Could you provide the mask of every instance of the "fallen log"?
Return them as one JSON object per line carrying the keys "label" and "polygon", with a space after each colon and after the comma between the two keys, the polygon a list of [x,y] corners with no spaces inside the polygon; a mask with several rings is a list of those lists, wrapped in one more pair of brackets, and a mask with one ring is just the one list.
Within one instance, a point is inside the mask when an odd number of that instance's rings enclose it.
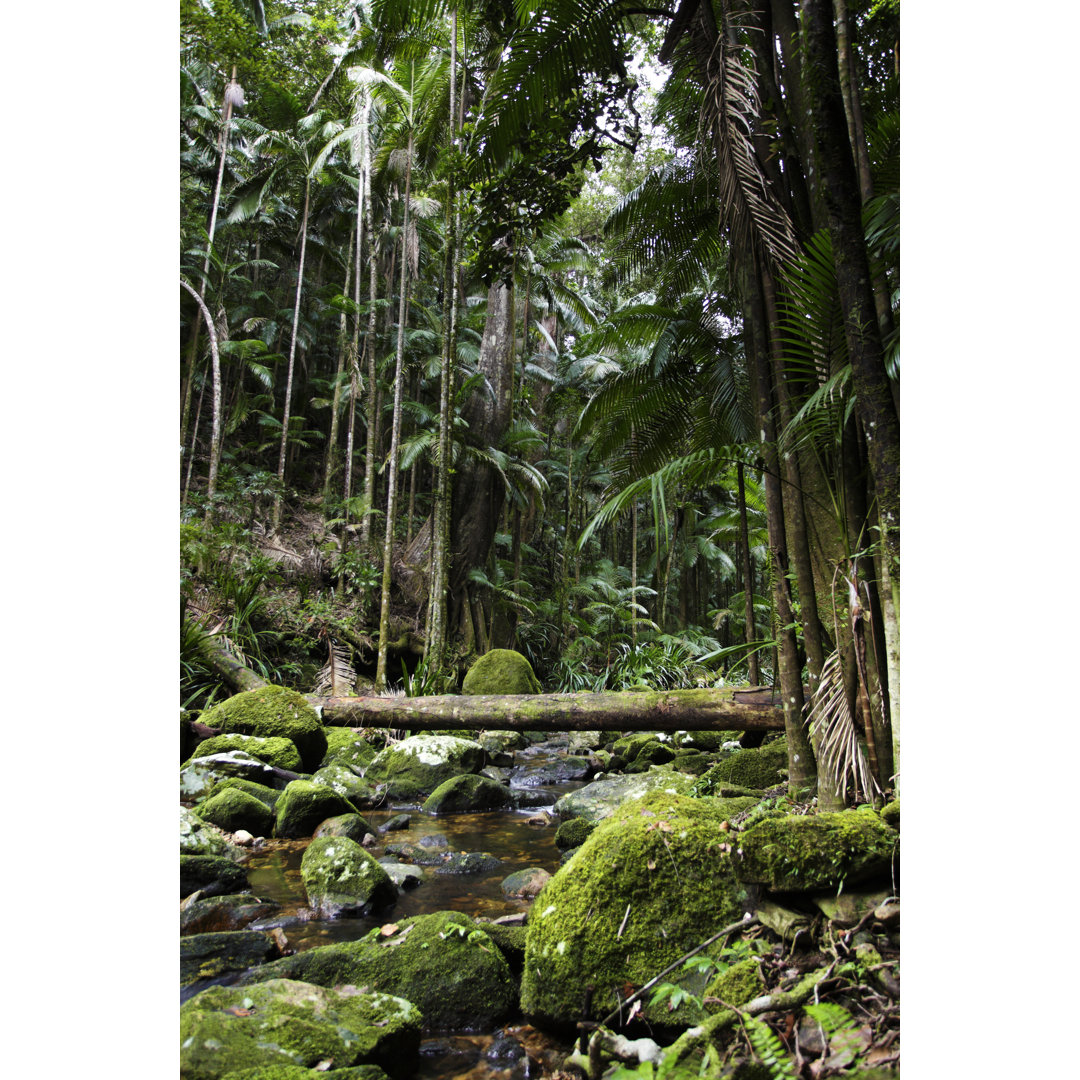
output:
{"label": "fallen log", "polygon": [[441,729],[567,731],[572,730],[655,731],[706,730],[772,731],[784,729],[783,713],[769,691],[725,688],[663,691],[518,695],[454,695],[419,697],[307,697],[320,710],[324,725],[350,727],[381,727],[419,731]]}
{"label": "fallen log", "polygon": [[192,641],[196,650],[217,677],[235,693],[256,689],[266,686],[267,682],[233,657],[214,641],[214,637],[203,632],[192,636]]}

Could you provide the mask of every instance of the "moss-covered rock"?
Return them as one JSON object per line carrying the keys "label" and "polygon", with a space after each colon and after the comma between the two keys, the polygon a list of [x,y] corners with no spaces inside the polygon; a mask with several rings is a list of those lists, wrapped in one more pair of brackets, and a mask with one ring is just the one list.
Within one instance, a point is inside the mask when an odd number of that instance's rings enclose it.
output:
{"label": "moss-covered rock", "polygon": [[233,777],[228,777],[216,781],[209,789],[206,797],[211,797],[227,789],[233,788],[247,793],[263,802],[271,811],[275,810],[277,802],[282,794],[282,788],[271,787],[257,782]]}
{"label": "moss-covered rock", "polygon": [[232,750],[242,750],[267,764],[291,771],[299,771],[303,764],[298,750],[291,740],[281,737],[262,737],[237,733],[228,733],[210,737],[195,748],[199,757],[203,757]]}
{"label": "moss-covered rock", "polygon": [[720,1004],[705,1006],[711,1011],[715,1011],[724,1006],[733,1006],[738,1008],[766,992],[766,986],[758,958],[751,957],[731,965],[727,970],[716,976],[705,989],[705,996],[719,999]]}
{"label": "moss-covered rock", "polygon": [[[581,1019],[600,1019],[617,1006],[626,983],[639,987],[722,926],[741,918],[750,897],[735,877],[719,826],[730,817],[724,804],[656,791],[622,806],[610,819],[603,821],[542,891],[530,910],[521,998],[522,1010],[538,1024],[565,1028]],[[664,1026],[687,1018],[662,1006],[645,1008],[645,1019]],[[588,1016],[584,1014],[584,986],[594,985]]]}
{"label": "moss-covered rock", "polygon": [[596,827],[596,823],[580,817],[575,817],[561,823],[557,829],[554,838],[555,845],[563,851],[581,846]]}
{"label": "moss-covered rock", "polygon": [[488,852],[454,852],[434,866],[434,873],[442,875],[451,874],[458,874],[467,875],[494,872],[502,867],[502,860]]}
{"label": "moss-covered rock", "polygon": [[212,987],[195,996],[181,1007],[181,1076],[186,1080],[219,1080],[238,1070],[280,1065],[312,1068],[327,1060],[343,1068],[363,1063],[377,1064],[393,1076],[411,1076],[416,1064],[420,1039],[420,1014],[409,1001],[379,993],[358,993],[351,987],[339,991],[288,980],[274,980],[255,987]]}
{"label": "moss-covered rock", "polygon": [[892,860],[899,848],[897,832],[886,825],[871,808],[857,810],[767,819],[755,824],[739,836],[737,870],[740,880],[763,885],[776,892],[835,890],[889,874]]}
{"label": "moss-covered rock", "polygon": [[657,743],[663,745],[657,733],[653,732],[638,732],[616,739],[612,747],[612,753],[623,758],[628,763],[633,762],[645,747]]}
{"label": "moss-covered rock", "polygon": [[899,831],[900,827],[900,809],[899,800],[893,800],[884,806],[880,812],[881,819],[888,825]]}
{"label": "moss-covered rock", "polygon": [[640,798],[652,791],[661,790],[671,793],[686,794],[693,782],[690,777],[661,766],[642,774],[616,776],[594,781],[562,797],[555,803],[554,810],[563,819],[581,817],[590,822],[596,823],[608,817],[627,801]]}
{"label": "moss-covered rock", "polygon": [[550,879],[551,875],[547,870],[539,867],[530,867],[512,873],[501,882],[502,891],[508,896],[525,899],[534,899]]}
{"label": "moss-covered rock", "polygon": [[325,820],[315,829],[314,837],[345,837],[361,845],[366,834],[376,835],[376,829],[361,815],[353,813],[340,815]]}
{"label": "moss-covered rock", "polygon": [[630,773],[638,773],[645,772],[654,765],[661,765],[672,761],[675,756],[675,752],[671,746],[657,740],[653,740],[640,747],[632,761],[628,763],[625,772]]}
{"label": "moss-covered rock", "polygon": [[199,816],[229,832],[244,829],[256,836],[270,836],[274,823],[274,814],[265,803],[254,796],[234,787],[228,787],[220,790],[201,804],[198,810]]}
{"label": "moss-covered rock", "polygon": [[286,838],[298,838],[311,836],[318,825],[328,818],[356,812],[354,807],[342,796],[328,786],[305,780],[295,780],[288,784],[277,804],[276,811],[275,836]]}
{"label": "moss-covered rock", "polygon": [[226,895],[245,891],[248,886],[247,874],[245,870],[230,859],[225,857],[212,855],[180,855],[180,899],[200,890],[204,896]]}
{"label": "moss-covered rock", "polygon": [[515,977],[519,977],[523,967],[526,936],[526,928],[522,926],[483,922],[479,924],[495,943],[506,959]]}
{"label": "moss-covered rock", "polygon": [[374,806],[380,800],[380,792],[373,782],[356,774],[349,766],[338,761],[334,761],[316,771],[311,778],[312,782],[327,785],[357,808]]}
{"label": "moss-covered rock", "polygon": [[254,982],[276,978],[298,979],[324,986],[350,984],[398,995],[414,1003],[422,1013],[425,1030],[436,1031],[490,1030],[505,1020],[517,1007],[516,985],[507,962],[482,925],[457,912],[440,912],[402,920],[395,931],[386,937],[377,930],[361,940],[305,950],[248,973],[242,980]]}
{"label": "moss-covered rock", "polygon": [[511,793],[507,787],[487,777],[474,774],[469,774],[450,778],[438,786],[421,806],[425,812],[437,814],[486,811],[506,808],[512,805]]}
{"label": "moss-covered rock", "polygon": [[183,988],[204,979],[217,978],[229,972],[242,972],[279,956],[278,946],[268,934],[259,931],[241,930],[240,931],[201,933],[180,937],[180,983]]}
{"label": "moss-covered rock", "polygon": [[695,730],[683,733],[679,743],[681,748],[692,748],[707,752],[714,753],[720,751],[725,743],[738,741],[742,733],[738,731]]}
{"label": "moss-covered rock", "polygon": [[276,903],[260,901],[258,897],[249,893],[229,894],[196,900],[180,910],[180,935],[227,932],[239,930],[258,919],[268,918],[280,908]]}
{"label": "moss-covered rock", "polygon": [[323,1080],[388,1080],[388,1074],[377,1065],[362,1065],[339,1069],[322,1070],[290,1065],[271,1065],[242,1069],[228,1072],[221,1080]]}
{"label": "moss-covered rock", "polygon": [[726,782],[753,789],[767,789],[782,783],[786,777],[787,763],[786,740],[780,739],[764,744],[760,748],[738,750],[705,773],[702,779],[708,778],[715,782]]}
{"label": "moss-covered rock", "polygon": [[345,837],[321,837],[312,840],[304,852],[301,864],[301,874],[310,907],[324,918],[343,917],[359,917],[392,904],[397,900],[397,888],[381,865],[356,842]]}
{"label": "moss-covered rock", "polygon": [[269,737],[283,737],[295,743],[303,762],[305,771],[311,772],[317,769],[327,750],[327,736],[316,712],[300,693],[286,688],[271,685],[237,694],[207,711],[201,720],[209,726],[219,728],[225,733],[236,733]]}
{"label": "moss-covered rock", "polygon": [[478,741],[490,758],[502,754],[510,755],[514,751],[519,750],[529,745],[529,741],[523,733],[516,731],[495,730],[482,733]]}
{"label": "moss-covered rock", "polygon": [[220,827],[206,821],[197,813],[185,807],[180,807],[180,855],[211,855],[235,861],[243,856],[243,850],[229,841]]}
{"label": "moss-covered rock", "polygon": [[180,769],[180,798],[197,799],[206,795],[219,782],[229,777],[235,777],[272,786],[276,779],[272,767],[245,751],[237,749],[189,759]]}
{"label": "moss-covered rock", "polygon": [[676,751],[672,763],[674,768],[679,771],[694,776],[700,776],[715,764],[715,754],[695,749],[681,749]]}
{"label": "moss-covered rock", "polygon": [[459,775],[472,773],[478,774],[485,765],[485,753],[477,742],[451,736],[417,735],[405,739],[381,751],[370,764],[365,775],[368,780],[386,784],[386,793],[392,799],[419,803],[447,780]]}
{"label": "moss-covered rock", "polygon": [[527,658],[514,650],[493,649],[477,659],[464,677],[461,693],[469,695],[504,695],[541,693],[542,688]]}
{"label": "moss-covered rock", "polygon": [[332,763],[342,764],[353,768],[364,769],[376,755],[376,750],[365,740],[349,728],[325,727],[324,732],[327,739],[327,750],[319,765],[320,769]]}

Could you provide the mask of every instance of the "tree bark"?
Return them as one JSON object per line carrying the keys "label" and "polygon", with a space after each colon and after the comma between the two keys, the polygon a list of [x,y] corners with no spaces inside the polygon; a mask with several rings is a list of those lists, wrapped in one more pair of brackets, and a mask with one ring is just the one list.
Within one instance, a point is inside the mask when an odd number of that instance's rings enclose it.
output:
{"label": "tree bark", "polygon": [[[181,278],[181,284],[194,298],[207,325],[211,349],[213,381],[213,399],[212,430],[205,520],[209,525],[213,516],[213,501],[216,485],[216,480],[221,453],[221,378],[220,361],[216,331],[209,311],[201,296],[185,281]],[[192,459],[194,458],[194,442],[193,444]]]}
{"label": "tree bark", "polygon": [[[744,606],[746,626],[745,637],[747,646],[751,649],[756,637],[753,603],[753,577],[748,535],[748,526],[745,497],[744,464],[740,461],[737,466],[738,500],[740,519],[740,547],[744,592]],[[749,680],[752,685],[759,685],[761,680],[759,660],[756,648],[748,653],[748,662]]]}
{"label": "tree bark", "polygon": [[212,636],[203,633],[196,636],[196,647],[201,657],[217,676],[236,693],[260,688],[267,685],[266,681],[246,667],[230,655],[222,648],[215,644]]}
{"label": "tree bark", "polygon": [[784,729],[783,712],[772,701],[769,692],[725,688],[669,691],[516,695],[452,695],[411,698],[389,697],[308,697],[313,704],[321,707],[325,725],[353,727],[383,726],[416,730],[440,730],[448,728],[556,731],[578,730],[651,731],[706,730],[779,731]]}

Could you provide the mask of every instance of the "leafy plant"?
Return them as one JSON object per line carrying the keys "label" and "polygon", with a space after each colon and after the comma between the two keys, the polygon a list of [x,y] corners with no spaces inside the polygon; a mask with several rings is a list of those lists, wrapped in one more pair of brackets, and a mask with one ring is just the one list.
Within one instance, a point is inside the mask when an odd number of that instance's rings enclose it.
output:
{"label": "leafy plant", "polygon": [[757,1060],[768,1068],[772,1080],[798,1080],[798,1074],[793,1063],[779,1038],[768,1025],[754,1017],[740,1017]]}

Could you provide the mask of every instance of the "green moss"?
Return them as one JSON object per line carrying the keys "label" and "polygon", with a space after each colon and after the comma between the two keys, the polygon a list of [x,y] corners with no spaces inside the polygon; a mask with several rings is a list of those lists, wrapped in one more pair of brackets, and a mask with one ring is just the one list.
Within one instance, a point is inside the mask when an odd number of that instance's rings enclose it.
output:
{"label": "green moss", "polygon": [[447,779],[435,789],[422,806],[423,811],[434,814],[462,812],[475,812],[507,808],[512,802],[509,788],[487,777],[474,774],[468,774]]}
{"label": "green moss", "polygon": [[226,973],[245,971],[278,955],[277,945],[268,935],[259,931],[241,930],[234,931],[202,933],[183,936],[180,940],[180,986],[187,986],[203,979],[216,978]]}
{"label": "green moss", "polygon": [[737,1008],[765,993],[766,988],[759,962],[756,958],[748,958],[732,965],[709,984],[705,992],[706,996],[720,999],[723,1003]]}
{"label": "green moss", "polygon": [[191,999],[181,1007],[181,1075],[187,1080],[217,1080],[239,1070],[286,1066],[311,1068],[327,1060],[344,1067],[364,1063],[377,1064],[395,1076],[410,1076],[416,1061],[420,1037],[420,1014],[408,1001],[382,994],[342,992],[287,980],[275,980],[256,987],[212,987]]}
{"label": "green moss", "polygon": [[301,864],[301,874],[310,907],[322,917],[360,916],[393,903],[397,897],[397,889],[381,865],[356,842],[345,836],[314,838],[304,852]]}
{"label": "green moss", "polygon": [[346,837],[360,844],[366,834],[377,835],[377,830],[361,815],[352,813],[340,815],[326,819],[318,826],[313,835],[317,837]]}
{"label": "green moss", "polygon": [[880,812],[881,819],[890,826],[898,830],[900,829],[900,808],[898,800],[894,800],[884,806]]}
{"label": "green moss", "polygon": [[282,791],[246,779],[234,777],[228,777],[217,781],[210,787],[208,795],[213,796],[226,789],[235,789],[248,793],[261,801],[273,811]]}
{"label": "green moss", "polygon": [[303,764],[297,747],[291,740],[280,736],[268,737],[232,733],[214,736],[200,743],[194,750],[199,757],[232,750],[242,750],[261,761],[273,766],[292,771],[299,771]]}
{"label": "green moss", "polygon": [[884,824],[871,808],[839,812],[765,819],[755,824],[739,836],[737,870],[740,880],[763,885],[775,891],[799,891],[834,890],[888,874],[893,856],[898,849],[897,832]]}
{"label": "green moss", "polygon": [[380,752],[368,767],[365,778],[373,782],[387,784],[386,791],[390,798],[411,802],[421,802],[445,781],[461,774],[478,773],[484,767],[486,756],[479,744],[472,740],[425,734],[409,737]]}
{"label": "green moss", "polygon": [[327,750],[319,766],[320,768],[333,763],[340,763],[359,768],[365,768],[376,755],[375,749],[352,729],[339,727],[325,727],[324,731],[327,739]]}
{"label": "green moss", "polygon": [[625,736],[616,740],[612,747],[612,753],[623,758],[629,763],[634,761],[645,747],[651,744],[659,742],[656,733],[641,732]]}
{"label": "green moss", "polygon": [[713,779],[740,785],[749,788],[766,789],[782,783],[787,769],[786,741],[778,740],[755,749],[738,750],[722,761],[706,774]]}
{"label": "green moss", "polygon": [[328,786],[304,780],[295,780],[288,784],[277,804],[275,831],[276,837],[295,838],[311,836],[318,825],[328,818],[354,812],[354,807],[343,797]]}
{"label": "green moss", "polygon": [[462,686],[462,693],[469,695],[485,694],[498,695],[521,694],[539,694],[542,689],[527,658],[514,650],[494,649],[479,657],[466,674]]}
{"label": "green moss", "polygon": [[243,977],[242,981],[258,982],[275,978],[296,979],[322,986],[357,985],[404,997],[421,1009],[425,1030],[452,1031],[489,1030],[505,1020],[517,1006],[516,986],[506,959],[486,932],[487,927],[457,912],[440,912],[401,920],[395,933],[385,938],[377,930],[362,940],[309,949],[271,963]]}
{"label": "green moss", "polygon": [[[602,823],[540,893],[530,912],[522,987],[522,1010],[538,1023],[565,1027],[580,1019],[600,1019],[615,1007],[627,982],[638,988],[719,928],[741,918],[748,895],[735,878],[720,826],[728,817],[727,808],[706,799],[692,799],[659,791],[627,804]],[[679,1012],[668,1014],[663,1004],[644,1010],[647,1021],[667,1025],[684,1019]],[[588,1015],[583,1014],[585,986],[595,986]]]}
{"label": "green moss", "polygon": [[274,815],[264,802],[247,792],[232,787],[223,789],[200,805],[198,812],[202,818],[230,832],[244,829],[256,836],[269,836],[274,823]]}
{"label": "green moss", "polygon": [[554,838],[556,846],[562,851],[580,846],[596,828],[596,823],[588,821],[580,817],[576,817],[563,822],[556,831]]}
{"label": "green moss", "polygon": [[327,739],[322,725],[315,711],[299,692],[276,686],[268,686],[238,694],[209,710],[201,719],[209,726],[219,728],[224,732],[291,739],[300,754],[306,771],[315,771],[327,750]]}

